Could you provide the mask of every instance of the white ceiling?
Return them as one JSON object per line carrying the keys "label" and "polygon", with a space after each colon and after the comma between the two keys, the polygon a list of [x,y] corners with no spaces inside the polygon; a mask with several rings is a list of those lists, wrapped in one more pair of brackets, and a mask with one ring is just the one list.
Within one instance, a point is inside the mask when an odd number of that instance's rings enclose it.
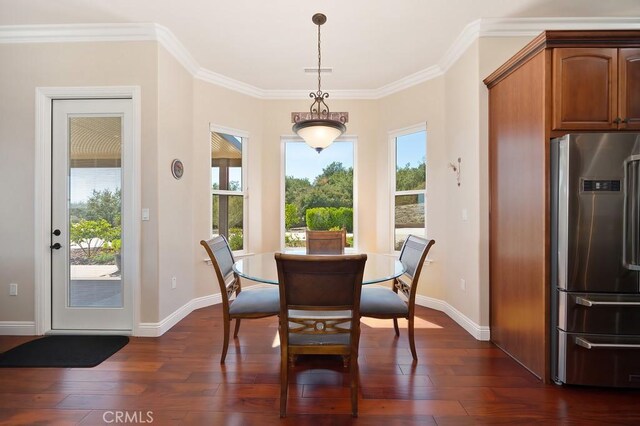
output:
{"label": "white ceiling", "polygon": [[317,12],[326,13],[328,20],[322,27],[322,65],[333,68],[332,74],[322,74],[323,90],[375,90],[436,65],[444,56],[467,25],[480,18],[579,17],[640,17],[640,0],[321,0],[107,0],[0,0],[0,25],[128,23],[157,23],[169,29],[186,48],[201,67],[263,90],[289,90],[314,89],[317,83],[316,75],[304,73],[303,69],[317,65],[316,27],[310,17]]}

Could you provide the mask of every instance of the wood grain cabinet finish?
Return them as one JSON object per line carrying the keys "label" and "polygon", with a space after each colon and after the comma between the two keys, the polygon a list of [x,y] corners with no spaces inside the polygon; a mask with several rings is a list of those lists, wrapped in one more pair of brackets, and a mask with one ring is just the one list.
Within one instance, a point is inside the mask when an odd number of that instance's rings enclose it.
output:
{"label": "wood grain cabinet finish", "polygon": [[491,339],[494,343],[544,381],[550,382],[550,311],[551,292],[550,273],[550,164],[549,147],[551,138],[574,132],[630,131],[640,128],[640,30],[619,30],[615,31],[545,31],[484,80],[489,90],[489,165],[490,199],[489,230],[490,310]]}
{"label": "wood grain cabinet finish", "polygon": [[622,120],[619,126],[622,129],[636,130],[640,128],[640,49],[627,48],[629,49],[619,49],[619,77],[618,81],[619,87],[618,95],[619,105],[618,107],[619,115]]}
{"label": "wood grain cabinet finish", "polygon": [[584,130],[603,130],[616,129],[618,85],[617,72],[618,63],[617,58],[617,49],[607,48],[557,48],[553,52],[553,130],[563,129]]}
{"label": "wood grain cabinet finish", "polygon": [[640,49],[628,48],[555,48],[553,54],[553,130],[629,130],[640,129]]}

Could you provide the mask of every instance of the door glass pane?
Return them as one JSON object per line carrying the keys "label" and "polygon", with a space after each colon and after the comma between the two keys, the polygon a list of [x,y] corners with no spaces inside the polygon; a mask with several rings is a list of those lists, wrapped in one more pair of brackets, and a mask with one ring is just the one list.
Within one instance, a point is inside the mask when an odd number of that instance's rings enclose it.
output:
{"label": "door glass pane", "polygon": [[121,117],[82,116],[69,118],[69,198],[68,202],[69,222],[69,257],[70,261],[68,303],[69,307],[123,307],[121,251],[122,244],[121,225],[121,176]]}
{"label": "door glass pane", "polygon": [[425,237],[425,198],[424,194],[416,194],[414,195],[403,195],[395,196],[395,218],[394,241],[394,246],[395,250],[400,250],[406,238],[409,234]]}

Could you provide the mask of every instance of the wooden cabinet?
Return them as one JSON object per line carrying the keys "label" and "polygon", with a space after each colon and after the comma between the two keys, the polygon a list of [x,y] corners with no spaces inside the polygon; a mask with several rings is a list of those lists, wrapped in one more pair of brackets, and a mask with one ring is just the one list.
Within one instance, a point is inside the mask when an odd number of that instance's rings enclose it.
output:
{"label": "wooden cabinet", "polygon": [[553,64],[553,129],[597,130],[617,129],[617,125],[614,121],[617,116],[617,90],[618,86],[617,71],[618,67],[617,49],[607,48],[559,48],[553,50],[552,60]]}
{"label": "wooden cabinet", "polygon": [[640,49],[634,49],[628,48],[619,50],[619,64],[618,81],[619,85],[618,100],[618,106],[619,116],[622,120],[620,124],[620,129],[640,129]]}
{"label": "wooden cabinet", "polygon": [[545,31],[483,81],[489,89],[489,109],[490,251],[489,256],[490,278],[490,318],[491,340],[545,382],[550,382],[551,329],[550,234],[550,163],[549,140],[571,132],[622,132],[640,129],[640,30],[628,31]]}
{"label": "wooden cabinet", "polygon": [[553,130],[610,130],[640,128],[640,51],[636,49],[594,48],[555,48],[552,55],[553,69]]}

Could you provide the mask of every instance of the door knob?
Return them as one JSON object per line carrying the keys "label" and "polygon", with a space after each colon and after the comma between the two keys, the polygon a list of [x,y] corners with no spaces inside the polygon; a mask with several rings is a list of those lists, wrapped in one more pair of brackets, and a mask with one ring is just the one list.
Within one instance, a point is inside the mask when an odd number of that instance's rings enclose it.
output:
{"label": "door knob", "polygon": [[52,233],[53,235],[57,236],[61,235],[61,231],[59,229],[55,229]]}
{"label": "door knob", "polygon": [[623,120],[619,117],[618,117],[612,121],[615,122],[613,123],[620,124],[622,121]]}
{"label": "door knob", "polygon": [[51,244],[50,248],[53,249],[57,250],[61,248],[62,247],[60,243],[56,243],[52,245]]}

